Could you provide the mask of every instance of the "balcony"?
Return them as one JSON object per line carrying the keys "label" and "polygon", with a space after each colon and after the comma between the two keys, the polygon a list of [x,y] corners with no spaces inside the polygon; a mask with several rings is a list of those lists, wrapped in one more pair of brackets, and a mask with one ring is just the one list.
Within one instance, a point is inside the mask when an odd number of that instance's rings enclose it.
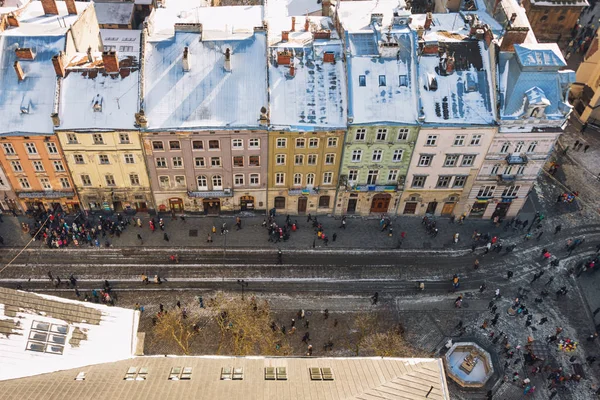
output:
{"label": "balcony", "polygon": [[501,174],[497,175],[497,181],[500,182],[514,182],[516,179],[517,175],[515,174]]}
{"label": "balcony", "polygon": [[527,164],[528,160],[526,155],[522,153],[513,153],[508,155],[505,159],[508,165],[522,165]]}

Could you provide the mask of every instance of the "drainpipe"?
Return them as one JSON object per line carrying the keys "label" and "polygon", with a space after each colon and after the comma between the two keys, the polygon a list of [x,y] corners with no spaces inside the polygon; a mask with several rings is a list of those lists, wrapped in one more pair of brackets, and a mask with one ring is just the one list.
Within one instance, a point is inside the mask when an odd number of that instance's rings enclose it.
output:
{"label": "drainpipe", "polygon": [[[335,217],[336,208],[340,187],[340,181],[342,169],[342,165],[345,153],[345,148],[346,138],[348,134],[348,126],[344,129],[346,129],[342,138],[343,139],[340,145],[342,146],[342,150],[340,154],[340,158],[338,161],[338,170],[336,186],[336,192],[334,198],[334,202],[332,211],[332,215]],[[342,210],[343,212],[343,205]]]}

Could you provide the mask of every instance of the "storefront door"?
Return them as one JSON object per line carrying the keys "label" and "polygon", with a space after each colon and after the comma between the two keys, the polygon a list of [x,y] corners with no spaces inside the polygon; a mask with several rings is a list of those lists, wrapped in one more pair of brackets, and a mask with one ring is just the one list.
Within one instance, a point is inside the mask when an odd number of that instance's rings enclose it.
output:
{"label": "storefront door", "polygon": [[207,215],[219,215],[220,211],[220,200],[218,199],[205,199],[204,201],[203,199],[204,214]]}
{"label": "storefront door", "polygon": [[391,199],[391,195],[389,194],[378,194],[373,197],[373,198],[370,211],[372,213],[385,213],[388,211],[389,205]]}
{"label": "storefront door", "polygon": [[253,196],[242,196],[240,199],[240,205],[241,211],[249,211],[254,210],[255,204],[255,200]]}
{"label": "storefront door", "polygon": [[512,202],[500,202],[502,203],[498,203],[495,209],[493,216],[497,216],[501,219],[503,219],[506,215],[510,207],[511,203]]}
{"label": "storefront door", "polygon": [[183,210],[183,200],[179,198],[170,198],[169,201],[169,206],[171,211],[180,212],[184,211]]}
{"label": "storefront door", "polygon": [[486,210],[488,204],[487,200],[483,202],[475,202],[472,207],[469,217],[476,218],[482,218]]}
{"label": "storefront door", "polygon": [[307,206],[307,197],[299,197],[298,202],[298,214],[303,214],[306,212]]}
{"label": "storefront door", "polygon": [[357,199],[352,198],[354,199],[349,199],[347,209],[347,214],[354,214],[356,210],[357,203]]}

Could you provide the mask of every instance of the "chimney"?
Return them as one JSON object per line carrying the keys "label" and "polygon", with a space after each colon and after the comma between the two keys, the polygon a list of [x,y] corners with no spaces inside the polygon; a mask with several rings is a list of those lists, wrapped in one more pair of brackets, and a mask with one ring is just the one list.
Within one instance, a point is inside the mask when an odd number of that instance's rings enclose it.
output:
{"label": "chimney", "polygon": [[31,48],[16,48],[15,53],[17,58],[23,60],[33,60],[34,56],[33,52]]}
{"label": "chimney", "polygon": [[512,13],[511,17],[510,18],[509,23],[512,27],[512,23],[513,25],[517,17],[517,13]]}
{"label": "chimney", "polygon": [[48,15],[57,15],[59,14],[58,9],[56,4],[56,0],[41,0],[42,6],[45,14]]}
{"label": "chimney", "polygon": [[484,38],[485,33],[484,29],[480,28],[477,28],[475,34],[475,38],[478,40],[483,40]]}
{"label": "chimney", "polygon": [[282,31],[281,37],[282,35],[281,41],[283,42],[287,42],[289,39],[289,31]]}
{"label": "chimney", "polygon": [[20,25],[16,15],[14,13],[10,13],[7,17],[7,21],[9,26],[15,27],[19,27]]}
{"label": "chimney", "polygon": [[141,128],[147,128],[148,124],[147,118],[145,117],[145,113],[143,109],[140,109],[139,113],[136,113],[135,116],[135,124]]}
{"label": "chimney", "polygon": [[52,61],[57,77],[65,77],[64,55],[64,53],[60,52],[59,53],[59,54],[52,57]]}
{"label": "chimney", "polygon": [[185,72],[189,72],[191,69],[191,60],[189,54],[189,48],[186,46],[183,51],[183,56],[182,63],[183,69]]}
{"label": "chimney", "polygon": [[228,47],[225,52],[225,62],[224,67],[225,71],[230,72],[231,72],[232,68],[231,67],[231,57],[230,50]]}
{"label": "chimney", "polygon": [[69,15],[76,15],[78,14],[75,2],[75,0],[65,0],[66,5],[67,9]]}
{"label": "chimney", "polygon": [[489,26],[485,24],[484,29],[485,33],[484,34],[484,39],[488,48],[489,48],[493,39],[493,34]]}
{"label": "chimney", "polygon": [[267,109],[265,107],[261,107],[260,112],[259,124],[262,125],[268,125],[269,123],[269,117]]}
{"label": "chimney", "polygon": [[305,19],[304,30],[307,32],[309,32],[310,26],[310,24],[308,16]]}
{"label": "chimney", "polygon": [[294,32],[295,31],[295,27],[296,19],[297,18],[293,17],[291,19],[291,32]]}
{"label": "chimney", "polygon": [[527,27],[510,27],[506,29],[506,30],[501,42],[500,51],[505,51],[514,52],[514,44],[523,44],[528,34],[529,28]]}
{"label": "chimney", "polygon": [[25,75],[23,71],[19,61],[18,60],[14,62],[14,68],[16,72],[18,80],[21,81],[22,81],[25,79]]}
{"label": "chimney", "polygon": [[331,33],[331,31],[329,30],[320,30],[322,31],[314,32],[313,35],[313,39],[317,40],[318,39],[330,39]]}
{"label": "chimney", "polygon": [[321,5],[322,3],[322,15],[326,17],[329,17],[331,12],[331,8],[330,10],[331,5],[330,0],[322,0]]}
{"label": "chimney", "polygon": [[429,12],[426,14],[426,18],[425,22],[424,27],[425,30],[429,30],[431,26],[433,21],[433,17],[431,12]]}
{"label": "chimney", "polygon": [[88,47],[87,52],[87,58],[89,63],[92,63],[93,61],[92,52],[92,48],[90,47],[92,46]]}
{"label": "chimney", "polygon": [[105,72],[108,73],[118,73],[119,71],[119,63],[116,51],[104,51],[102,54],[102,58],[104,66]]}
{"label": "chimney", "polygon": [[323,62],[326,63],[335,63],[335,54],[332,52],[324,52],[323,58]]}
{"label": "chimney", "polygon": [[295,67],[293,62],[292,62],[289,67],[289,74],[292,78],[293,77],[295,76]]}
{"label": "chimney", "polygon": [[453,74],[455,70],[455,59],[453,53],[451,56],[449,53],[447,58],[446,65],[446,74],[449,75]]}
{"label": "chimney", "polygon": [[51,119],[54,127],[59,127],[60,125],[60,119],[58,113],[52,113],[51,115]]}

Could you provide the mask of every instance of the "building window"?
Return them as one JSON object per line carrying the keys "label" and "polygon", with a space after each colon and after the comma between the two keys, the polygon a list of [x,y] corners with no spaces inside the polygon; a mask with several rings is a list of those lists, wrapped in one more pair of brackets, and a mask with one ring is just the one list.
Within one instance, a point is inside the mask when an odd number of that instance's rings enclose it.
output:
{"label": "building window", "polygon": [[547,15],[543,15],[540,19],[541,22],[543,22],[547,20],[548,18],[548,16]]}
{"label": "building window", "polygon": [[13,145],[9,143],[3,143],[3,148],[6,155],[14,155],[15,153],[15,151]]}
{"label": "building window", "polygon": [[330,203],[330,196],[320,196],[319,199],[319,208],[328,208]]}
{"label": "building window", "polygon": [[307,165],[316,165],[317,163],[317,155],[315,154],[309,154],[307,157]]}
{"label": "building window", "polygon": [[104,144],[103,138],[102,134],[96,133],[92,135],[93,140],[94,144]]}
{"label": "building window", "polygon": [[62,177],[61,176],[60,181],[62,188],[70,188],[71,186],[69,181],[68,178]]}
{"label": "building window", "polygon": [[222,190],[222,178],[220,175],[216,175],[212,177],[213,190]]}
{"label": "building window", "polygon": [[403,151],[402,149],[398,149],[394,151],[392,159],[393,162],[401,162],[403,157]]}
{"label": "building window", "polygon": [[209,150],[213,150],[220,149],[220,145],[219,140],[209,140]]}
{"label": "building window", "polygon": [[454,180],[453,187],[457,188],[461,188],[465,186],[467,178],[467,176],[456,176]]}
{"label": "building window", "polygon": [[232,149],[238,149],[236,150],[243,149],[243,140],[241,139],[232,139]]}
{"label": "building window", "polygon": [[500,152],[501,153],[507,153],[509,149],[509,145],[510,146],[508,142],[504,142],[501,147]]}
{"label": "building window", "polygon": [[353,150],[352,155],[351,161],[354,162],[360,162],[362,158],[362,150],[358,149],[360,150]]}
{"label": "building window", "polygon": [[438,188],[448,188],[450,184],[451,178],[451,176],[439,176],[438,179],[436,186]]}
{"label": "building window", "polygon": [[461,166],[465,167],[466,166],[473,166],[476,155],[463,155]]}
{"label": "building window", "polygon": [[159,168],[167,168],[167,165],[166,158],[162,157],[160,157],[156,159],[156,167]]}
{"label": "building window", "polygon": [[202,175],[201,175],[197,177],[197,182],[198,190],[208,190],[208,181],[206,176]]}
{"label": "building window", "polygon": [[505,188],[504,189],[502,193],[502,197],[517,197],[518,192],[520,188],[520,186],[509,186]]}
{"label": "building window", "polygon": [[31,188],[27,178],[19,178],[18,181],[19,179],[20,186],[24,189],[29,189]]}
{"label": "building window", "polygon": [[134,46],[119,46],[119,51],[122,52],[133,52],[134,50]]}
{"label": "building window", "polygon": [[79,154],[75,154],[73,157],[76,164],[83,164],[85,163],[83,155]]}
{"label": "building window", "polygon": [[285,173],[276,173],[275,176],[275,185],[284,185],[285,183]]}
{"label": "building window", "polygon": [[23,170],[23,169],[20,162],[18,161],[11,161],[11,165],[14,171],[17,172],[22,172]]}
{"label": "building window", "polygon": [[134,155],[132,154],[125,154],[124,157],[125,163],[128,164],[133,164],[135,163],[134,159]]}
{"label": "building window", "polygon": [[285,165],[286,161],[286,157],[285,154],[277,154],[276,157],[276,165]]}
{"label": "building window", "polygon": [[477,197],[493,197],[494,189],[495,191],[495,186],[482,186],[479,191]]}
{"label": "building window", "polygon": [[456,135],[454,139],[454,146],[463,146],[465,141],[466,135]]}
{"label": "building window", "polygon": [[305,139],[303,138],[297,138],[295,142],[296,149],[297,148],[304,148],[305,146]]}
{"label": "building window", "polygon": [[413,177],[412,186],[414,188],[423,188],[425,184],[427,177],[428,176],[419,175],[417,175]]}
{"label": "building window", "polygon": [[377,162],[381,161],[383,155],[383,151],[381,150],[374,150],[372,154],[372,160],[373,162]]}
{"label": "building window", "polygon": [[304,161],[304,155],[300,154],[296,155],[295,156],[295,165],[303,165]]}
{"label": "building window", "polygon": [[130,179],[130,182],[132,186],[139,186],[140,184],[139,176],[136,174],[131,174],[129,175]]}
{"label": "building window", "polygon": [[386,86],[386,76],[384,75],[379,75],[378,80],[380,88],[382,86]]}
{"label": "building window", "polygon": [[57,160],[54,160],[53,162],[54,170],[57,172],[64,172],[65,170],[65,169],[61,161]]}
{"label": "building window", "polygon": [[204,149],[203,145],[203,141],[199,140],[196,140],[192,141],[192,150],[202,150]]}
{"label": "building window", "polygon": [[310,173],[306,175],[306,182],[307,186],[313,186],[314,184],[315,178],[315,174],[311,173]]}
{"label": "building window", "polygon": [[256,138],[251,138],[253,139],[249,139],[248,143],[248,147],[251,149],[259,149],[260,147],[260,139]]}
{"label": "building window", "polygon": [[219,157],[211,157],[211,167],[221,167],[221,158]]}
{"label": "building window", "polygon": [[387,138],[387,129],[378,129],[376,135],[376,140],[379,141],[385,141]]}
{"label": "building window", "polygon": [[390,170],[388,174],[388,182],[396,182],[398,177],[398,170],[394,169],[392,170]]}
{"label": "building window", "polygon": [[331,137],[327,139],[327,147],[337,147],[338,142],[338,138],[332,137]]}
{"label": "building window", "polygon": [[168,176],[159,176],[159,181],[160,187],[164,189],[168,189],[170,186],[170,181]]}
{"label": "building window", "polygon": [[130,142],[129,134],[127,133],[120,133],[119,135],[119,139],[121,144],[129,144]]}
{"label": "building window", "polygon": [[34,169],[37,172],[42,172],[44,171],[44,167],[42,162],[40,161],[32,161]]}
{"label": "building window", "polygon": [[163,151],[164,149],[164,145],[162,141],[154,141],[152,142],[153,150],[158,151]]}
{"label": "building window", "polygon": [[302,174],[296,173],[295,175],[294,173],[293,184],[296,186],[301,186],[302,184]]}
{"label": "building window", "polygon": [[527,151],[527,153],[531,153],[535,152],[535,150],[537,146],[538,143],[535,141],[529,144]]}
{"label": "building window", "polygon": [[524,142],[522,141],[518,141],[516,145],[514,151],[514,153],[521,153],[524,145]]}
{"label": "building window", "polygon": [[359,86],[363,87],[366,86],[366,75],[359,75]]}
{"label": "building window", "polygon": [[378,170],[369,170],[367,176],[367,185],[375,185],[377,181],[378,175]]}
{"label": "building window", "polygon": [[195,167],[198,168],[204,168],[205,166],[205,161],[204,157],[195,157],[194,162],[195,160]]}
{"label": "building window", "polygon": [[409,128],[400,128],[398,132],[397,140],[400,141],[404,141],[408,139]]}
{"label": "building window", "polygon": [[77,144],[78,142],[78,140],[76,134],[67,134],[67,140],[68,144]]}
{"label": "building window", "polygon": [[52,187],[48,178],[41,178],[39,179],[42,189],[45,190],[51,190],[52,188]]}
{"label": "building window", "polygon": [[99,160],[100,164],[104,164],[105,165],[110,164],[108,155],[99,155]]}
{"label": "building window", "polygon": [[327,153],[325,157],[325,164],[328,165],[333,165],[335,162],[335,154],[331,153]]}
{"label": "building window", "polygon": [[181,148],[180,141],[176,141],[178,140],[174,141],[169,141],[169,149],[172,150],[180,150]]}
{"label": "building window", "polygon": [[238,174],[234,175],[234,185],[237,186],[243,186],[244,184],[244,175],[242,174]]}
{"label": "building window", "polygon": [[425,145],[428,146],[435,146],[437,142],[438,136],[436,135],[428,135],[426,141]]}
{"label": "building window", "polygon": [[243,167],[244,165],[244,157],[242,156],[234,156],[233,159],[233,166],[236,167]]}
{"label": "building window", "polygon": [[517,175],[523,175],[525,171],[525,166],[519,166],[517,170]]}
{"label": "building window", "polygon": [[457,163],[459,158],[459,155],[451,154],[447,154],[444,162],[444,166],[447,167],[452,167],[456,166]]}
{"label": "building window", "polygon": [[185,176],[175,176],[174,179],[175,183],[175,187],[186,187],[186,185]]}
{"label": "building window", "polygon": [[56,144],[52,142],[47,142],[46,144],[47,150],[49,154],[58,154],[58,150]]}
{"label": "building window", "polygon": [[25,143],[25,147],[28,154],[37,154],[37,149],[34,143]]}
{"label": "building window", "polygon": [[399,86],[408,86],[408,79],[407,75],[399,75]]}
{"label": "building window", "polygon": [[110,175],[105,175],[105,179],[107,187],[108,186],[115,186],[115,181],[114,176],[109,174]]}
{"label": "building window", "polygon": [[498,171],[501,165],[499,164],[495,164],[494,166],[493,164],[491,171],[490,170],[490,175],[497,175],[498,173]]}
{"label": "building window", "polygon": [[511,175],[513,166],[506,166],[504,171],[503,174],[506,175]]}
{"label": "building window", "polygon": [[323,175],[323,183],[324,185],[328,185],[332,184],[333,176],[333,172],[325,172]]}
{"label": "building window", "polygon": [[354,182],[358,181],[358,170],[355,170],[353,169],[348,171],[348,182],[354,183]]}
{"label": "building window", "polygon": [[255,186],[260,184],[259,174],[250,174],[250,185]]}
{"label": "building window", "polygon": [[287,139],[285,138],[277,138],[276,143],[276,147],[279,148],[286,148],[287,144]]}
{"label": "building window", "polygon": [[471,146],[475,146],[480,145],[481,140],[482,136],[483,135],[478,134],[471,136],[471,140],[470,144]]}
{"label": "building window", "polygon": [[260,156],[249,156],[249,166],[252,167],[256,167],[260,166]]}
{"label": "building window", "polygon": [[419,159],[418,166],[421,167],[426,167],[431,165],[432,160],[433,156],[431,155],[421,155]]}
{"label": "building window", "polygon": [[183,168],[183,161],[182,157],[174,157],[173,156],[172,161],[173,168]]}
{"label": "building window", "polygon": [[319,143],[319,139],[317,138],[311,138],[310,140],[309,138],[309,143],[308,147],[311,148],[317,148]]}
{"label": "building window", "polygon": [[285,201],[286,201],[285,197],[281,196],[277,196],[279,197],[275,197],[274,201],[274,205],[276,209],[285,209]]}
{"label": "building window", "polygon": [[88,175],[85,174],[80,176],[81,180],[83,186],[91,186],[91,179],[89,175]]}
{"label": "building window", "polygon": [[355,135],[355,141],[365,141],[366,135],[366,129],[362,128],[361,129],[357,129]]}

